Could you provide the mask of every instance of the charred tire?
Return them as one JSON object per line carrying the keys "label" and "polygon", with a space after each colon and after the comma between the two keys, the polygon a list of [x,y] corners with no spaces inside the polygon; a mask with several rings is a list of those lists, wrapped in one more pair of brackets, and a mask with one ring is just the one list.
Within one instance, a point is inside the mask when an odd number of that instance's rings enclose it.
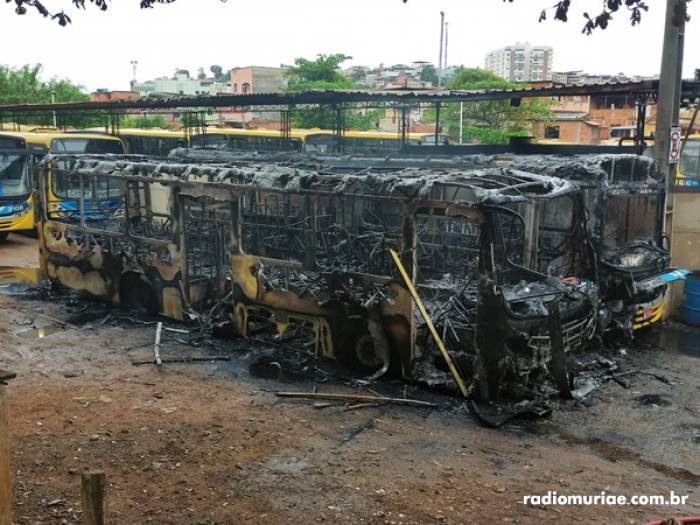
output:
{"label": "charred tire", "polygon": [[120,306],[125,309],[134,311],[145,314],[154,315],[159,312],[159,302],[150,284],[146,281],[142,275],[134,272],[129,272],[122,275],[120,281]]}

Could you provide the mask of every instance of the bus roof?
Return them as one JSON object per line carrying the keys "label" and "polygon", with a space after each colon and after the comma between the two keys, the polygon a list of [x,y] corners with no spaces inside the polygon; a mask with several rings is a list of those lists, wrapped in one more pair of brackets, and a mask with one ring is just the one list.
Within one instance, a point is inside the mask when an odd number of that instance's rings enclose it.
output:
{"label": "bus roof", "polygon": [[[277,130],[264,128],[247,129],[237,128],[207,128],[205,134],[208,135],[245,136],[258,137],[277,137],[281,138],[283,135],[281,130]],[[292,129],[290,132],[290,138],[297,139],[303,139],[310,134],[322,132],[324,130],[316,129],[312,130],[302,129]],[[202,133],[195,133],[194,136],[202,135]],[[327,131],[327,133],[332,133],[331,131]]]}
{"label": "bus roof", "polygon": [[[267,137],[282,137],[282,131],[264,128],[247,129],[237,128],[208,128],[205,133],[209,135],[250,136]],[[349,138],[390,139],[397,139],[401,136],[396,132],[374,131],[364,131],[348,130],[344,132],[344,136]],[[290,138],[304,139],[310,136],[334,136],[334,130],[317,128],[307,129],[296,128],[290,130]],[[434,136],[434,133],[408,133],[406,137],[410,140],[419,140],[422,138]],[[440,132],[439,137],[446,137],[446,135]]]}
{"label": "bus roof", "polygon": [[[132,136],[154,137],[165,138],[185,138],[185,134],[184,131],[176,131],[159,128],[119,128],[117,135]],[[104,127],[94,127],[81,130],[76,130],[73,134],[82,132],[86,132],[92,134],[101,134],[109,136],[114,136],[109,133],[107,133]]]}
{"label": "bus roof", "polygon": [[[253,163],[240,163],[235,166],[154,161],[138,157],[120,156],[55,154],[47,156],[42,163],[45,167],[60,165],[62,170],[70,173],[93,176],[100,170],[100,176],[161,183],[166,185],[181,184],[200,184],[217,188],[258,189],[279,193],[314,193],[345,196],[351,195],[405,202],[466,206],[512,202],[523,202],[533,198],[550,198],[575,191],[577,187],[572,183],[559,178],[502,167],[469,170],[453,169],[407,168],[393,174],[381,173],[380,177],[369,168],[362,174],[328,176],[313,168],[295,168],[261,160]],[[444,186],[449,192],[441,192],[439,186]]]}
{"label": "bus roof", "polygon": [[108,141],[113,141],[122,142],[119,138],[111,136],[97,136],[91,133],[65,133],[61,132],[57,133],[14,132],[0,132],[0,135],[23,139],[27,145],[37,145],[44,146],[49,149],[54,139],[88,139]]}

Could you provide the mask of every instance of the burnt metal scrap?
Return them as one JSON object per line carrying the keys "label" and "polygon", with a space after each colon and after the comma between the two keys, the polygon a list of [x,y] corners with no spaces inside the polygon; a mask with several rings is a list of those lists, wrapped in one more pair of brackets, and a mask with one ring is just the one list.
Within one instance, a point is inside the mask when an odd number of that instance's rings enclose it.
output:
{"label": "burnt metal scrap", "polygon": [[[386,373],[433,385],[453,385],[445,364],[390,256],[390,249],[397,251],[442,340],[462,373],[487,397],[534,397],[549,377],[552,352],[548,304],[556,302],[560,315],[561,346],[566,353],[582,348],[592,336],[596,327],[597,290],[590,282],[546,275],[520,265],[528,232],[522,217],[506,206],[557,199],[575,192],[577,186],[565,180],[506,167],[463,169],[405,167],[393,172],[367,166],[361,173],[350,174],[260,160],[227,165],[163,161],[134,157],[55,155],[42,162],[38,203],[42,270],[55,282],[131,308],[141,308],[178,319],[231,320],[242,337],[252,337],[271,326],[282,340],[316,356],[337,359],[374,377]],[[93,211],[105,199],[119,203],[99,213]],[[65,211],[65,203],[73,199],[73,211]],[[90,203],[93,213],[84,213]]]}

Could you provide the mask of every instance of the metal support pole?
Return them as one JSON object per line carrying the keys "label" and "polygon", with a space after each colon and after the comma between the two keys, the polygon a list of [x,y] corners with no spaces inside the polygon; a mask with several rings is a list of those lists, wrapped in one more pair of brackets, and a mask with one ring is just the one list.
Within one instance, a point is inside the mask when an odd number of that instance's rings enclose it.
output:
{"label": "metal support pole", "polygon": [[667,200],[674,186],[674,174],[669,163],[670,139],[671,127],[678,122],[678,116],[679,112],[682,68],[682,51],[685,22],[677,17],[677,9],[684,0],[666,0],[666,16],[659,86],[656,123],[655,150],[655,158],[662,173],[666,178],[667,190]]}
{"label": "metal support pole", "polygon": [[460,101],[460,108],[459,129],[459,144],[463,144],[463,117],[464,103]]}
{"label": "metal support pole", "polygon": [[645,126],[647,103],[646,96],[639,96],[636,102],[637,110],[636,132],[635,141],[635,145],[640,155],[643,153],[644,146]]}
{"label": "metal support pole", "polygon": [[6,382],[17,375],[0,369],[0,525],[12,525],[12,492],[11,469],[11,452],[8,410],[6,392]]}
{"label": "metal support pole", "polygon": [[282,135],[282,151],[288,151],[291,145],[290,141],[291,137],[291,108],[289,105],[286,110],[281,111],[282,123],[281,133]]}
{"label": "metal support pole", "polygon": [[440,119],[441,103],[437,101],[436,106],[436,119],[434,137],[434,143],[435,147],[438,147],[438,141],[440,129]]}
{"label": "metal support pole", "polygon": [[333,110],[335,115],[334,124],[335,148],[336,153],[343,153],[344,149],[344,140],[345,126],[344,117],[345,107],[338,105],[334,105]]}
{"label": "metal support pole", "polygon": [[399,123],[399,151],[403,150],[407,142],[408,134],[408,118],[409,108],[405,106],[400,106]]}

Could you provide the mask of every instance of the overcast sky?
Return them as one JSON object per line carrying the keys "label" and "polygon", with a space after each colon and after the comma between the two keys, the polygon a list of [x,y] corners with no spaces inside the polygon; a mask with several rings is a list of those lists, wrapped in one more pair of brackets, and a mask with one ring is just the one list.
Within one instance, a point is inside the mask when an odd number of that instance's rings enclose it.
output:
{"label": "overcast sky", "polygon": [[[554,70],[584,70],[591,73],[657,74],[659,70],[665,1],[647,0],[651,7],[639,27],[630,27],[627,12],[617,14],[610,28],[587,36],[581,34],[583,9],[599,12],[601,0],[574,0],[569,24],[551,21],[537,23],[540,8],[554,4],[554,0],[516,0],[512,3],[501,0],[410,0],[405,4],[400,0],[227,0],[177,0],[174,4],[141,11],[138,0],[114,0],[106,13],[93,8],[77,12],[68,0],[45,0],[46,5],[67,7],[74,23],[65,28],[35,15],[13,16],[11,4],[1,3],[0,27],[6,46],[0,62],[16,66],[28,63],[43,63],[46,76],[66,77],[92,91],[97,88],[128,89],[131,72],[130,60],[138,60],[138,80],[173,74],[175,68],[185,68],[195,75],[198,68],[218,64],[225,68],[252,65],[278,66],[300,56],[312,58],[317,54],[341,52],[354,57],[346,65],[386,65],[422,60],[437,62],[439,39],[439,12],[444,9],[449,25],[448,64],[483,67],[485,52],[520,40],[554,47]],[[693,69],[700,66],[700,1],[690,3],[691,20],[686,33],[685,77],[692,76]]]}

